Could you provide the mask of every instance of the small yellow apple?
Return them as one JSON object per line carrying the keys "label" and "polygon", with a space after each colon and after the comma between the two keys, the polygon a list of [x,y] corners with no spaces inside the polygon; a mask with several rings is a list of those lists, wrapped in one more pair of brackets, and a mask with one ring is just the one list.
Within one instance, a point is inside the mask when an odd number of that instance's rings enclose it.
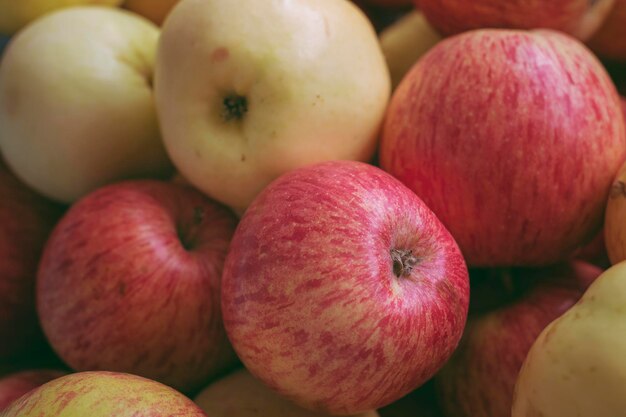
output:
{"label": "small yellow apple", "polygon": [[139,14],[149,19],[159,26],[161,25],[171,10],[180,0],[126,0],[124,7],[129,10]]}

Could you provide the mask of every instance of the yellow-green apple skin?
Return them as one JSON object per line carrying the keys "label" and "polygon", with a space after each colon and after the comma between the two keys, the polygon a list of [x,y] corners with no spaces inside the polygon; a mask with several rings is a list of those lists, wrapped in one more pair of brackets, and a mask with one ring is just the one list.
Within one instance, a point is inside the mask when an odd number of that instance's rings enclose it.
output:
{"label": "yellow-green apple skin", "polygon": [[626,415],[626,397],[623,390],[626,385],[626,361],[624,357],[626,344],[626,262],[622,262],[605,271],[590,287],[577,304],[545,328],[533,345],[524,363],[517,380],[512,410],[512,417],[619,417]]}
{"label": "yellow-green apple skin", "polygon": [[182,0],[169,15],[164,25],[158,51],[155,78],[157,109],[167,150],[177,168],[194,186],[241,213],[268,183],[283,173],[300,166],[327,160],[370,160],[375,152],[378,133],[390,94],[390,77],[376,34],[371,24],[357,6],[346,0],[265,0]]}
{"label": "yellow-green apple skin", "polygon": [[0,149],[7,163],[21,180],[42,194],[58,201],[69,203],[102,185],[127,178],[170,175],[171,166],[160,137],[151,83],[159,29],[146,19],[124,10],[104,7],[86,6],[65,9],[43,16],[13,37],[0,63]]}
{"label": "yellow-green apple skin", "polygon": [[126,0],[123,4],[125,8],[141,15],[149,19],[158,25],[161,25],[171,10],[180,0]]}
{"label": "yellow-green apple skin", "polygon": [[[332,415],[303,408],[281,396],[254,377],[245,369],[240,369],[208,386],[193,399],[210,417],[329,417]],[[378,413],[373,410],[353,416],[355,417],[379,417]]]}
{"label": "yellow-green apple skin", "polygon": [[408,71],[420,58],[442,39],[442,38],[428,22],[423,13],[418,10],[413,10],[382,31],[379,37],[389,70],[392,81],[393,89],[397,86]]}
{"label": "yellow-green apple skin", "polygon": [[100,371],[77,373],[58,378],[39,387],[12,403],[0,416],[5,417],[172,417],[206,417],[205,413],[188,398],[172,388],[157,382],[133,375]]}
{"label": "yellow-green apple skin", "polygon": [[32,21],[52,11],[72,6],[89,5],[116,6],[120,4],[124,0],[0,0],[0,33],[7,34],[11,34],[16,32]]}

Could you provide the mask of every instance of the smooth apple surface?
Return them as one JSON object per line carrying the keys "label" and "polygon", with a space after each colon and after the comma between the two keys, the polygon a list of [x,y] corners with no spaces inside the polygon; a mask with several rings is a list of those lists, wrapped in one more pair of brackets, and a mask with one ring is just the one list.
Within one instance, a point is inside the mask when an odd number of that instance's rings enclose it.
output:
{"label": "smooth apple surface", "polygon": [[462,0],[414,0],[415,4],[423,11],[429,20],[441,33],[449,35],[476,29],[491,28],[532,29],[550,29],[562,31],[583,40],[587,39],[597,31],[609,14],[615,0],[553,0],[548,2],[535,0],[474,0],[470,1]]}
{"label": "smooth apple surface", "polygon": [[[193,400],[211,417],[330,417],[329,414],[314,411],[303,408],[276,393],[243,368],[215,382],[200,392]],[[353,416],[356,417],[380,417],[375,410]]]}
{"label": "smooth apple surface", "polygon": [[616,264],[622,261],[626,260],[626,227],[625,223],[626,215],[626,162],[618,172],[610,192],[606,208],[604,230],[605,241],[609,257],[612,264]]}
{"label": "smooth apple surface", "polygon": [[220,282],[224,258],[237,221],[234,215],[224,207],[213,202],[192,188],[158,181],[129,181],[101,188],[75,204],[55,228],[45,248],[37,278],[37,308],[44,331],[53,348],[70,367],[76,370],[107,370],[133,373],[157,380],[187,392],[203,387],[211,378],[234,364],[235,358],[223,328],[220,307]]}
{"label": "smooth apple surface", "polygon": [[152,74],[159,29],[149,21],[125,10],[95,6],[67,8],[46,15],[12,38],[0,64],[0,148],[8,164],[20,179],[42,194],[59,201],[69,203],[100,186],[123,179],[142,177],[161,177],[171,174],[171,166],[160,137],[152,91]]}
{"label": "smooth apple surface", "polygon": [[18,180],[7,168],[0,158],[0,363],[6,361],[14,361],[16,356],[30,354],[44,342],[37,318],[35,307],[35,282],[38,263],[45,243],[52,229],[60,217],[64,208],[35,193]]}
{"label": "smooth apple surface", "polygon": [[101,417],[169,417],[173,416],[188,417],[207,417],[205,413],[187,397],[166,385],[134,375],[101,371],[76,373],[55,379],[30,392],[13,403],[1,416],[6,417],[74,417],[78,416]]}
{"label": "smooth apple surface", "polygon": [[468,273],[458,247],[446,229],[417,196],[383,170],[367,164],[351,161],[334,161],[302,168],[283,175],[264,190],[245,213],[235,233],[224,269],[222,293],[222,305],[226,329],[235,350],[250,372],[279,393],[303,406],[332,414],[355,414],[387,405],[413,390],[430,378],[449,357],[459,341],[466,318],[468,299]]}
{"label": "smooth apple surface", "polygon": [[394,93],[386,117],[380,149],[381,166],[418,194],[453,234],[470,266],[517,266],[546,265],[568,258],[575,249],[591,240],[601,227],[604,209],[614,176],[626,155],[626,134],[618,95],[610,78],[600,63],[581,43],[570,37],[553,31],[480,30],[466,33],[441,41],[414,66]]}
{"label": "smooth apple surface", "polygon": [[266,185],[281,174],[297,167],[321,161],[343,159],[369,161],[375,152],[379,130],[390,93],[389,74],[374,29],[363,13],[349,1],[326,0],[262,1],[186,0],[175,7],[164,25],[158,51],[155,79],[157,108],[167,150],[178,170],[195,186],[213,198],[241,213]]}
{"label": "smooth apple surface", "polygon": [[164,20],[173,8],[180,0],[126,0],[124,3],[124,7],[129,10],[139,14],[149,19],[159,26],[163,24]]}
{"label": "smooth apple surface", "polygon": [[587,43],[593,51],[603,58],[626,62],[626,0],[615,0],[615,3],[607,19],[595,34]]}
{"label": "smooth apple surface", "polygon": [[517,379],[511,417],[534,417],[539,416],[562,417],[580,416],[607,417],[623,416],[626,408],[626,398],[623,393],[626,371],[626,364],[622,354],[626,348],[626,317],[624,307],[626,300],[626,261],[610,268],[594,281],[577,304],[545,328],[532,346]]}
{"label": "smooth apple surface", "polygon": [[5,34],[9,35],[14,33],[25,26],[29,23],[46,14],[56,10],[73,6],[89,5],[110,6],[116,6],[122,3],[123,0],[21,0],[17,1],[13,0],[0,0],[0,34]]}
{"label": "smooth apple surface", "polygon": [[532,345],[544,328],[574,305],[593,281],[602,273],[602,269],[584,262],[577,261],[540,270],[523,269],[512,271],[511,279],[518,281],[532,281],[519,298],[496,309],[469,316],[460,345],[451,358],[435,378],[438,391],[438,399],[445,416],[452,417],[510,417],[514,388],[519,371]]}
{"label": "smooth apple surface", "polygon": [[43,370],[35,370],[23,371],[5,376],[0,379],[0,412],[6,409],[13,402],[27,393],[43,384],[60,377],[66,374],[66,371],[41,369]]}

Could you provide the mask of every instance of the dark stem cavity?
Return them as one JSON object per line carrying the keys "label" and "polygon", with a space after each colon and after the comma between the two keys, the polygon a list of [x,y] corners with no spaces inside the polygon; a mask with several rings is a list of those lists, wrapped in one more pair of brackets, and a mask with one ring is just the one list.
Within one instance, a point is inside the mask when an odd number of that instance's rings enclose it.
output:
{"label": "dark stem cavity", "polygon": [[412,250],[392,249],[390,253],[393,264],[393,271],[397,278],[408,277],[415,266],[420,261],[414,254],[413,256]]}
{"label": "dark stem cavity", "polygon": [[222,117],[225,121],[238,120],[242,119],[246,113],[248,109],[248,105],[246,97],[235,94],[230,94],[223,99]]}

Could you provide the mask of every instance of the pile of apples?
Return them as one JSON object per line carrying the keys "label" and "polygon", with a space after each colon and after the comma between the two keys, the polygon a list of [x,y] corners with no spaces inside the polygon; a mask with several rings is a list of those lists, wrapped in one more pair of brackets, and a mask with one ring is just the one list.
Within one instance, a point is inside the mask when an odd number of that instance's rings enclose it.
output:
{"label": "pile of apples", "polygon": [[368,0],[0,0],[0,195],[0,417],[226,416],[495,417],[625,417],[626,277],[626,104],[617,89],[626,81],[626,0]]}

